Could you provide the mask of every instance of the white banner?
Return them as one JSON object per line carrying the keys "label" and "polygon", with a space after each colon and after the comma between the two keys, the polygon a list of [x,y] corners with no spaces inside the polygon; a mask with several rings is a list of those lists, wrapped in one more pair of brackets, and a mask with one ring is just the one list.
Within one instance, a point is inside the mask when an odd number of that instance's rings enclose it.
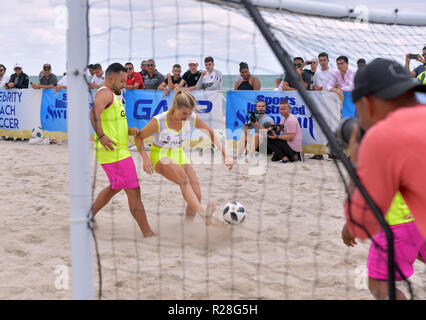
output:
{"label": "white banner", "polygon": [[[224,130],[225,124],[223,120],[222,105],[223,95],[221,91],[214,91],[201,90],[197,91],[191,91],[198,103],[196,110],[197,110],[197,117],[200,117],[211,129],[216,130]],[[195,132],[191,135],[192,139],[197,138],[197,133]]]}
{"label": "white banner", "polygon": [[42,90],[36,89],[0,89],[0,135],[27,138],[31,138],[31,133],[32,129],[41,126],[40,117],[40,109],[42,93]]}

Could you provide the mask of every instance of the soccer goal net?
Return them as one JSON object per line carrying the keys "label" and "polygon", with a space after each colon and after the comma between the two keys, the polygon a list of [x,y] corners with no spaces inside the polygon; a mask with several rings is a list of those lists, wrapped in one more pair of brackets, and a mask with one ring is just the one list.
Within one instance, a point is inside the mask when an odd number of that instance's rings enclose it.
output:
{"label": "soccer goal net", "polygon": [[[351,248],[346,247],[341,240],[341,231],[345,222],[343,205],[348,195],[349,176],[341,162],[327,158],[328,139],[298,92],[274,91],[287,73],[254,21],[240,1],[153,0],[149,1],[93,1],[87,3],[87,30],[79,30],[87,41],[88,51],[86,65],[98,63],[105,69],[112,63],[131,63],[135,71],[140,73],[144,60],[167,78],[178,64],[183,75],[191,62],[198,62],[198,70],[203,71],[206,57],[214,57],[214,69],[221,73],[219,90],[193,92],[202,111],[196,114],[221,136],[231,154],[235,156],[233,170],[226,170],[219,148],[191,143],[186,150],[191,163],[189,178],[196,175],[203,205],[215,200],[217,222],[207,228],[199,215],[189,222],[186,215],[187,207],[180,186],[158,172],[150,175],[145,172],[143,161],[132,140],[129,147],[136,166],[142,199],[149,223],[157,236],[145,239],[129,211],[126,192],[119,192],[96,216],[96,253],[93,257],[93,289],[95,296],[104,299],[370,299],[366,264],[370,240]],[[363,58],[368,62],[377,57],[391,58],[404,65],[406,53],[420,53],[425,43],[426,28],[423,16],[394,11],[384,13],[362,6],[349,7],[306,1],[253,1],[271,32],[291,58],[299,56],[306,60],[318,59],[318,53],[326,52],[330,58],[330,66],[336,69],[336,58],[343,55],[349,58],[349,67],[356,72],[358,59]],[[272,161],[270,151],[261,148],[245,158],[235,154],[234,148],[243,137],[247,110],[255,110],[256,100],[266,100],[266,113],[276,122],[280,121],[279,100],[284,97],[288,99],[304,133],[302,161],[284,163]],[[167,111],[171,106],[174,90],[125,90],[123,94],[129,126],[138,126],[141,130],[154,115]],[[311,92],[310,96],[320,108],[330,132],[334,132],[341,118],[341,102],[337,96]],[[409,298],[425,299],[425,265],[416,261],[414,277],[397,285]],[[110,183],[101,166],[96,163],[91,144],[91,201]],[[248,63],[250,74],[259,78],[261,88],[250,93],[233,90],[241,79],[240,62]],[[235,201],[245,209],[243,222],[230,225],[223,222],[224,206]],[[304,154],[323,154],[324,161],[309,159]],[[148,154],[152,149],[152,139],[145,144]],[[420,63],[412,60],[409,68],[413,69]],[[266,141],[266,134],[261,133],[259,141]],[[306,65],[307,70],[314,71],[312,65]],[[256,144],[254,134],[250,144]]]}

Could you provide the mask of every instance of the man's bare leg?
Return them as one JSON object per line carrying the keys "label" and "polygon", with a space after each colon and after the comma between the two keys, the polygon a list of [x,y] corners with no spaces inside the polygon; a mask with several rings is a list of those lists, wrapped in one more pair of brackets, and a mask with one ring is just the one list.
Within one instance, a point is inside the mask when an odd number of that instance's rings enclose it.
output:
{"label": "man's bare leg", "polygon": [[[369,277],[369,284],[368,282],[369,289],[372,294],[376,300],[385,300],[389,299],[389,292],[388,285],[387,281],[381,280],[377,280]],[[406,298],[404,294],[397,288],[395,288],[396,298],[398,300],[406,300]]]}
{"label": "man's bare leg", "polygon": [[144,237],[148,237],[155,236],[155,233],[151,229],[148,222],[143,204],[141,198],[140,187],[130,189],[125,189],[128,198],[129,208],[132,215],[137,222],[139,227],[143,233]]}
{"label": "man's bare leg", "polygon": [[92,205],[92,217],[96,217],[95,216],[105,205],[109,203],[109,202],[113,196],[121,191],[121,189],[112,189],[111,185],[108,185],[110,186],[104,188],[98,195]]}

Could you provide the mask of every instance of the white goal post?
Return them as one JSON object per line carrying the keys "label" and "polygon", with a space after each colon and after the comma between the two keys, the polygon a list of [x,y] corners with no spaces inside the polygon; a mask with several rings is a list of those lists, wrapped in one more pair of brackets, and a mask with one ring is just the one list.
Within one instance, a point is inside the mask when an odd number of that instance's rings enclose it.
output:
{"label": "white goal post", "polygon": [[88,94],[88,88],[85,80],[88,54],[87,21],[88,0],[67,0],[69,23],[67,35],[68,87],[68,129],[69,171],[71,253],[72,257],[72,289],[73,299],[84,300],[94,298],[94,290],[92,252],[92,239],[91,232],[88,226],[88,216],[91,206],[90,169],[90,156]]}

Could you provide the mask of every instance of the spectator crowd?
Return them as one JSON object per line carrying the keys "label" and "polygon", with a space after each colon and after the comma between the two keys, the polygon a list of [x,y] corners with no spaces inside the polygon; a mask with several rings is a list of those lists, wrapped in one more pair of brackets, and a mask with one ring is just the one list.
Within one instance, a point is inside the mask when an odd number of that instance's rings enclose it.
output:
{"label": "spectator crowd", "polygon": [[[184,87],[188,90],[221,90],[223,81],[222,73],[216,69],[213,57],[209,56],[204,59],[205,70],[199,70],[199,65],[197,59],[189,59],[188,68],[182,75],[182,65],[174,64],[169,72],[165,75],[159,72],[153,59],[142,61],[140,67],[140,71],[136,71],[132,61],[124,64],[127,74],[125,89],[146,90],[162,90],[166,96],[178,89]],[[298,81],[305,89],[313,91],[326,91],[335,92],[343,101],[343,92],[353,90],[356,71],[349,68],[349,60],[347,56],[341,55],[336,58],[337,69],[332,68],[329,64],[329,55],[325,52],[320,52],[316,58],[305,60],[299,56],[293,58],[293,66],[298,76],[296,79],[292,79],[287,75],[283,78],[276,78],[274,91],[295,91]],[[52,66],[48,63],[44,64],[40,73],[38,83],[30,83],[28,75],[23,72],[23,66],[17,62],[13,67],[14,74],[7,75],[5,66],[0,63],[0,89],[24,89],[30,87],[36,89],[52,89],[56,91],[67,88],[67,76],[65,73],[60,82],[52,70]],[[284,117],[283,121],[290,121],[294,127],[294,132],[289,132],[283,127],[281,136],[279,131],[268,137],[268,152],[273,152],[275,156],[273,161],[290,162],[301,159],[301,144],[299,130],[287,109],[288,104],[286,100],[280,102],[280,112]],[[421,83],[426,84],[426,45],[421,54],[414,54],[408,53],[406,56],[405,67],[410,73],[411,77],[417,77]],[[250,74],[249,65],[245,62],[240,62],[239,67],[240,74],[237,78],[233,90],[261,90],[262,86],[259,78]],[[87,65],[89,76],[88,82],[91,89],[96,89],[102,87],[105,81],[105,73],[100,63]],[[254,142],[251,146],[251,154],[259,148],[258,129],[266,129],[262,124],[266,118],[262,112],[264,106],[260,103],[257,115],[258,121],[254,126]],[[363,68],[367,63],[363,57],[357,60],[357,69]],[[412,60],[422,63],[410,71],[410,64]],[[322,160],[324,155],[316,154],[311,159]],[[242,141],[247,146],[247,127]],[[299,142],[295,143],[295,135]],[[275,125],[268,122],[267,126]],[[6,139],[14,140],[10,137]]]}
{"label": "spectator crowd", "polygon": [[[170,72],[164,75],[157,70],[155,61],[151,59],[141,62],[140,71],[136,71],[132,62],[124,63],[127,71],[126,89],[162,90],[167,95],[172,91],[184,87],[190,90],[221,90],[223,77],[221,72],[215,68],[214,59],[209,56],[204,59],[205,70],[199,70],[199,65],[197,59],[189,59],[188,68],[182,75],[182,67],[179,63],[173,65]],[[274,90],[279,91],[296,90],[296,84],[292,81],[299,81],[307,90],[318,91],[330,91],[335,92],[342,97],[344,91],[352,91],[354,78],[356,71],[349,68],[349,58],[343,55],[336,58],[337,71],[329,65],[329,55],[325,52],[320,52],[318,57],[306,60],[298,56],[293,59],[293,65],[300,79],[292,80],[287,75],[283,78],[277,78]],[[40,73],[38,83],[30,83],[28,75],[23,72],[23,66],[17,62],[13,67],[14,72],[9,76],[6,71],[6,66],[0,63],[0,89],[25,89],[30,87],[36,89],[52,88],[57,91],[67,87],[67,78],[66,73],[59,82],[49,63],[44,64]],[[426,45],[421,54],[406,53],[405,67],[413,78],[417,77],[421,82],[426,83]],[[239,67],[240,74],[237,78],[233,90],[261,90],[261,82],[259,78],[250,74],[249,65],[245,62],[240,62]],[[88,65],[90,89],[100,88],[105,83],[105,73],[100,63]],[[365,66],[367,62],[363,57],[357,60],[357,69]],[[410,64],[412,60],[422,63],[410,71]]]}

